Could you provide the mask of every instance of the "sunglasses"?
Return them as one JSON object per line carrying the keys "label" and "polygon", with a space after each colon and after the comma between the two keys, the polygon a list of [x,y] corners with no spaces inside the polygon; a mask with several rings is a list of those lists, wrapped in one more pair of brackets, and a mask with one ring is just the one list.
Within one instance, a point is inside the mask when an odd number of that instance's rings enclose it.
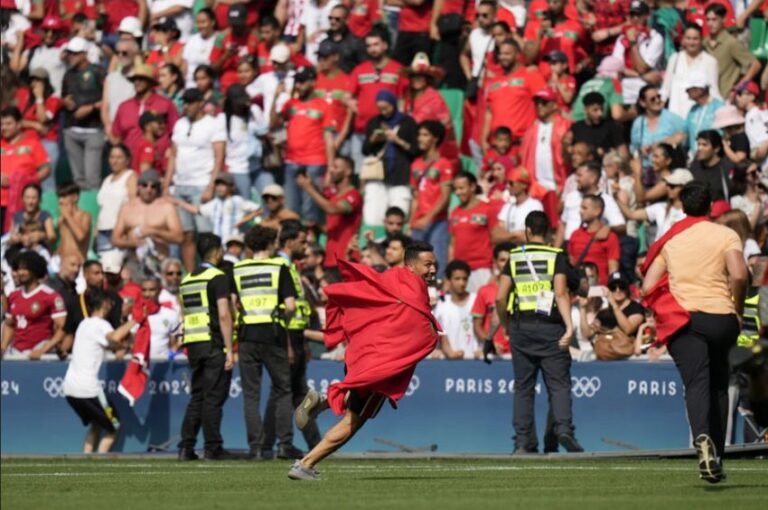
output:
{"label": "sunglasses", "polygon": [[488,18],[492,17],[492,13],[485,13],[479,12],[477,15],[478,18]]}
{"label": "sunglasses", "polygon": [[622,291],[626,292],[628,289],[624,284],[620,283],[613,283],[608,286],[608,288],[611,292]]}
{"label": "sunglasses", "polygon": [[118,51],[117,54],[119,56],[128,56],[131,54],[127,51]]}
{"label": "sunglasses", "polygon": [[157,189],[161,188],[159,183],[148,183],[144,182],[146,183],[140,183],[139,185],[140,187]]}
{"label": "sunglasses", "polygon": [[336,21],[338,22],[343,20],[343,18],[342,17],[328,16],[328,20],[331,21]]}
{"label": "sunglasses", "polygon": [[179,271],[168,271],[164,273],[167,276],[181,276],[181,272]]}
{"label": "sunglasses", "polygon": [[659,95],[653,95],[655,96],[648,97],[647,96],[646,101],[652,102],[656,101],[660,101],[661,99]]}
{"label": "sunglasses", "polygon": [[279,197],[272,195],[263,195],[262,198],[266,201],[273,200],[277,200]]}

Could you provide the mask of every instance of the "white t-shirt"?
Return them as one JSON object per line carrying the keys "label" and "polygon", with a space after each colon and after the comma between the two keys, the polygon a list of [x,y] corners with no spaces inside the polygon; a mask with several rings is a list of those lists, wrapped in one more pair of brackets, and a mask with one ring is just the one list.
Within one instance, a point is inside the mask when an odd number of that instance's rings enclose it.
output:
{"label": "white t-shirt", "polygon": [[657,225],[656,235],[656,239],[661,238],[675,223],[687,217],[683,210],[673,207],[668,207],[667,202],[658,202],[645,208],[649,223]]}
{"label": "white t-shirt", "polygon": [[306,40],[305,49],[305,57],[315,65],[317,62],[317,52],[320,42],[328,37],[326,33],[319,34],[314,40],[310,41],[310,37],[317,32],[321,30],[328,30],[331,26],[328,18],[333,8],[340,4],[339,0],[330,0],[322,7],[318,6],[316,0],[310,0],[305,3],[303,11],[301,15],[300,23],[304,28],[304,32]]}
{"label": "white t-shirt", "polygon": [[464,351],[464,359],[474,359],[474,352],[481,348],[474,334],[472,323],[472,316],[471,309],[476,297],[475,293],[470,293],[467,299],[463,305],[458,305],[453,302],[450,296],[446,296],[443,300],[439,300],[435,309],[435,315],[448,339],[451,347],[455,351]]}
{"label": "white t-shirt", "polygon": [[214,165],[214,157],[213,142],[226,142],[226,130],[221,116],[214,117],[205,114],[201,119],[193,123],[186,117],[179,118],[173,129],[172,140],[176,147],[176,163],[174,177],[174,184],[177,185],[205,187],[209,184]]}
{"label": "white t-shirt", "polygon": [[66,396],[77,398],[93,398],[98,396],[102,390],[98,375],[104,358],[105,351],[109,344],[106,335],[113,331],[113,327],[106,320],[96,317],[88,317],[81,322],[76,331],[71,358],[64,380],[63,389]]}
{"label": "white t-shirt", "polygon": [[752,238],[748,238],[744,244],[743,250],[744,260],[748,263],[750,258],[754,256],[758,256],[762,253],[760,248],[756,241]]}
{"label": "white t-shirt", "polygon": [[554,174],[554,166],[552,150],[552,137],[554,122],[544,123],[537,121],[538,126],[536,152],[536,166],[535,170],[536,180],[546,189],[552,191],[556,191],[557,187]]}
{"label": "white t-shirt", "polygon": [[768,140],[768,112],[760,109],[759,107],[755,106],[748,111],[745,116],[745,131],[748,137],[750,143],[750,147],[754,148]]}
{"label": "white t-shirt", "polygon": [[177,313],[181,314],[181,309],[179,299],[178,297],[165,288],[163,288],[160,292],[158,300],[161,305],[162,306],[171,308],[177,312]]}
{"label": "white t-shirt", "polygon": [[529,197],[521,204],[517,204],[513,196],[509,202],[505,203],[498,215],[499,225],[509,232],[521,231],[525,231],[525,219],[530,212],[537,211],[543,211],[543,206],[541,202],[535,198]]}
{"label": "white t-shirt", "polygon": [[493,50],[494,46],[491,34],[479,27],[472,29],[469,38],[470,51],[472,62],[472,76],[477,77],[480,73],[481,67],[483,67],[483,62],[487,55],[487,52]]}
{"label": "white t-shirt", "polygon": [[[580,208],[582,200],[582,194],[577,189],[566,194],[564,202],[564,208],[561,216],[561,220],[565,225],[565,239],[569,240],[573,232],[578,229],[581,224]],[[626,224],[625,219],[613,197],[605,193],[598,194],[603,198],[605,205],[602,221],[606,223],[611,227],[621,226]]]}
{"label": "white t-shirt", "polygon": [[[273,102],[276,100],[275,95],[275,91],[279,83],[278,77],[275,72],[268,72],[258,76],[253,82],[246,87],[246,91],[251,98],[262,97],[263,110],[266,117],[269,118]],[[290,98],[289,93],[293,89],[294,79],[294,70],[288,71],[284,79],[286,92],[282,94],[277,98],[276,111],[279,112],[286,101]]]}
{"label": "white t-shirt", "polygon": [[[649,35],[641,34],[638,38],[637,44],[640,55],[643,60],[651,69],[656,70],[664,51],[664,37],[652,28]],[[621,80],[624,104],[635,104],[639,96],[639,92],[646,83],[642,78],[636,77],[628,77]],[[623,43],[624,35],[620,35],[616,41],[612,55],[625,63],[625,54],[627,50]]]}
{"label": "white t-shirt", "polygon": [[213,226],[213,233],[220,236],[223,241],[239,232],[235,225],[239,221],[247,214],[255,211],[259,209],[259,205],[238,195],[234,195],[225,199],[215,198],[205,203],[200,205],[200,214],[208,218]]}
{"label": "white t-shirt", "polygon": [[[259,106],[252,104],[251,109],[252,118],[246,123],[241,117],[235,116],[230,117],[230,126],[227,135],[227,146],[225,163],[228,172],[232,174],[247,174],[250,169],[250,158],[259,158],[262,153],[262,146],[260,140],[256,137],[266,134],[268,127],[263,113]],[[220,113],[224,125],[226,130],[226,117]]]}
{"label": "white t-shirt", "polygon": [[184,7],[184,11],[174,16],[172,16],[180,32],[180,42],[186,42],[192,32],[194,23],[192,12],[195,0],[149,0],[147,3],[150,14],[155,14],[166,10],[172,7],[177,6]]}
{"label": "white t-shirt", "polygon": [[[168,360],[170,350],[169,346],[171,337],[180,333],[181,327],[181,316],[179,311],[168,307],[162,306],[156,314],[149,316],[149,324],[151,333],[150,340],[150,359],[155,360]],[[132,331],[135,334],[139,327],[137,324]]]}
{"label": "white t-shirt", "polygon": [[47,70],[49,74],[49,79],[54,91],[54,95],[61,97],[63,77],[67,68],[65,62],[61,59],[62,47],[48,47],[44,45],[39,45],[32,54],[32,58],[29,61],[29,69],[43,68]]}
{"label": "white t-shirt", "polygon": [[199,65],[211,65],[210,56],[217,34],[214,32],[208,39],[204,39],[199,33],[192,35],[187,41],[183,49],[182,56],[188,67],[185,79],[186,84],[186,88],[195,88],[196,84],[194,80],[194,72]]}

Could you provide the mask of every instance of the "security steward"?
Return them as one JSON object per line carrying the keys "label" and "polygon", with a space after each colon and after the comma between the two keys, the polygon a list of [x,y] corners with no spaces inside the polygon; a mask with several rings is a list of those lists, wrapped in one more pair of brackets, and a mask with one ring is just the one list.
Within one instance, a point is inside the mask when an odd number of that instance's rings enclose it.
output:
{"label": "security steward", "polygon": [[542,211],[534,211],[525,218],[526,244],[510,251],[509,269],[501,275],[497,290],[496,305],[501,324],[507,327],[511,345],[515,382],[514,403],[515,453],[537,453],[538,445],[534,423],[534,406],[535,386],[540,369],[546,383],[558,441],[568,452],[584,451],[573,436],[571,401],[570,353],[568,349],[573,332],[567,283],[567,260],[562,250],[546,245],[549,226],[548,218]]}
{"label": "security steward", "polygon": [[291,346],[287,339],[285,326],[292,318],[296,310],[296,292],[287,260],[273,256],[277,246],[277,230],[256,225],[245,236],[245,247],[253,254],[251,258],[238,262],[233,269],[240,317],[239,340],[239,355],[249,456],[252,461],[264,459],[263,453],[265,437],[260,411],[260,402],[262,367],[266,367],[271,380],[270,399],[274,406],[275,433],[279,443],[278,458],[299,458],[304,454],[292,445],[292,413],[289,357],[293,356]]}
{"label": "security steward", "polygon": [[744,310],[742,316],[742,327],[736,344],[741,347],[752,347],[760,337],[761,329],[761,323],[759,310],[760,302],[760,294],[755,295],[744,300]]}
{"label": "security steward", "polygon": [[[306,297],[304,287],[296,264],[306,256],[307,244],[307,231],[299,220],[285,220],[280,223],[279,248],[277,255],[289,263],[290,272],[296,293],[296,311],[287,326],[287,333],[293,353],[293,357],[290,364],[291,392],[292,396],[292,410],[300,405],[309,389],[306,376],[307,365],[312,357],[303,331],[308,327],[312,309]],[[264,447],[266,451],[274,445],[275,439],[275,410],[274,401],[270,398],[267,404],[264,421],[265,435]],[[319,442],[322,436],[313,417],[302,431],[305,440],[310,450]]]}
{"label": "security steward", "polygon": [[230,306],[230,285],[225,273],[218,268],[224,256],[221,238],[213,234],[200,233],[197,240],[197,251],[202,263],[197,270],[189,274],[182,280],[179,293],[184,319],[183,344],[186,348],[191,372],[191,396],[182,424],[179,460],[194,460],[198,458],[194,450],[198,433],[202,425],[205,444],[205,458],[211,460],[224,460],[232,458],[231,454],[223,449],[223,441],[220,432],[223,405],[228,397],[234,360],[232,349],[232,332],[233,324]]}

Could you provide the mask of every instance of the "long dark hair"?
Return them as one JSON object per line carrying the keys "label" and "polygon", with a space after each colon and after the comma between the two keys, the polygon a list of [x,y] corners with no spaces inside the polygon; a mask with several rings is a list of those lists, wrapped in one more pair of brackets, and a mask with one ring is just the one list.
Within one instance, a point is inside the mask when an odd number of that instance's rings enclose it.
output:
{"label": "long dark hair", "polygon": [[252,118],[252,114],[250,106],[250,99],[244,87],[238,83],[228,88],[225,96],[223,109],[225,115],[228,140],[231,140],[231,118],[234,116],[239,117],[247,124]]}
{"label": "long dark hair", "polygon": [[160,67],[165,68],[169,70],[173,74],[175,74],[176,78],[174,83],[176,88],[174,95],[179,93],[183,91],[185,87],[185,80],[182,72],[180,68],[176,64],[172,63],[167,63]]}

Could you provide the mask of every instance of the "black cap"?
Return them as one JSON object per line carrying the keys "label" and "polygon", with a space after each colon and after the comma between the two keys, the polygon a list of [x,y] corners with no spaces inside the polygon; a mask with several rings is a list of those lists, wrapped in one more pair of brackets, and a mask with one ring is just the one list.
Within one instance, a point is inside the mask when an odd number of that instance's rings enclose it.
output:
{"label": "black cap", "polygon": [[234,181],[233,175],[229,173],[224,172],[218,174],[215,180],[215,184],[222,183],[232,186],[234,186],[235,182]]}
{"label": "black cap", "polygon": [[556,62],[567,63],[568,59],[567,55],[563,52],[559,50],[553,50],[544,57],[544,60],[550,62]]}
{"label": "black cap", "polygon": [[617,271],[612,273],[609,278],[608,283],[609,287],[615,284],[619,284],[624,288],[629,288],[629,281],[624,277],[622,273]]}
{"label": "black cap", "polygon": [[245,4],[233,4],[229,6],[228,15],[228,21],[230,25],[238,26],[242,26],[246,24],[247,9]]}
{"label": "black cap", "polygon": [[160,183],[160,176],[157,170],[151,168],[143,172],[141,172],[138,178],[138,184],[155,184]]}
{"label": "black cap", "polygon": [[182,95],[182,102],[185,103],[199,102],[204,100],[204,95],[199,89],[195,88],[191,88],[185,90]]}
{"label": "black cap", "polygon": [[645,15],[650,13],[650,9],[648,5],[644,1],[640,0],[633,0],[630,5],[630,10],[628,11],[632,14],[636,14]]}
{"label": "black cap", "polygon": [[179,31],[179,30],[175,21],[173,18],[165,16],[158,19],[152,26],[153,29],[161,31]]}
{"label": "black cap", "polygon": [[325,57],[337,54],[339,53],[339,49],[337,44],[333,41],[329,39],[326,39],[321,42],[317,51],[317,57]]}
{"label": "black cap", "polygon": [[317,74],[315,68],[311,66],[300,66],[296,71],[293,79],[297,82],[302,82],[317,79]]}
{"label": "black cap", "polygon": [[151,111],[146,111],[140,115],[139,120],[139,127],[143,130],[148,123],[155,122],[165,122],[165,116],[166,115]]}

